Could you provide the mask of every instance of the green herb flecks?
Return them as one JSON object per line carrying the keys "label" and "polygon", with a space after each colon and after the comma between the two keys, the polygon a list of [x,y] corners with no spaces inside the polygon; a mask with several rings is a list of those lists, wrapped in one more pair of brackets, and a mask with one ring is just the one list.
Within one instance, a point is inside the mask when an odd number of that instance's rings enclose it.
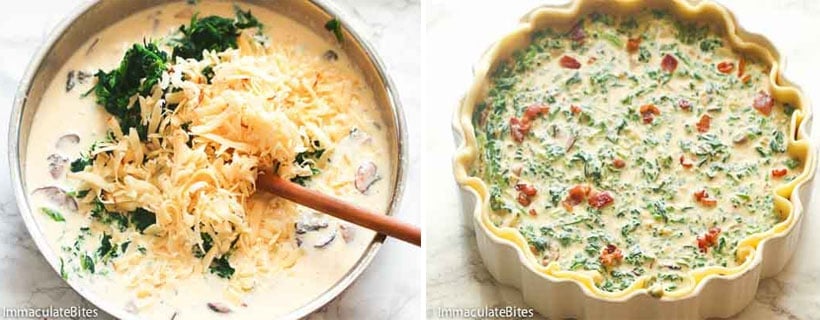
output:
{"label": "green herb flecks", "polygon": [[210,272],[222,278],[229,279],[231,278],[235,271],[235,269],[230,265],[229,260],[229,255],[225,253],[225,255],[213,260],[209,268]]}
{"label": "green herb flecks", "polygon": [[333,33],[338,42],[341,43],[344,41],[341,22],[338,19],[334,18],[330,20],[324,25],[325,29]]}
{"label": "green herb flecks", "polygon": [[[96,73],[97,83],[93,89],[97,104],[102,105],[108,113],[116,117],[123,132],[127,134],[130,128],[135,128],[142,140],[147,139],[147,127],[142,123],[141,112],[141,107],[138,102],[131,102],[134,95],[148,96],[159,82],[162,75],[167,69],[168,58],[166,53],[162,51],[153,43],[145,43],[143,44],[134,44],[126,53],[118,68],[107,72],[100,70]],[[81,160],[72,164],[72,170],[81,170],[91,162],[89,161]]]}
{"label": "green herb flecks", "polygon": [[54,221],[59,222],[63,222],[66,220],[65,219],[62,214],[58,211],[50,208],[44,207],[40,208],[40,209],[42,213],[49,217]]}
{"label": "green herb flecks", "polygon": [[299,166],[308,166],[310,169],[310,175],[305,175],[293,177],[291,180],[293,182],[304,186],[314,176],[322,172],[317,168],[316,163],[321,158],[324,153],[325,149],[314,149],[316,150],[301,152],[296,155],[294,163]]}
{"label": "green herb flecks", "polygon": [[250,10],[244,11],[236,7],[236,19],[232,19],[216,16],[208,16],[200,19],[195,14],[188,26],[183,25],[179,29],[181,37],[174,40],[173,57],[201,60],[203,56],[203,51],[207,51],[222,52],[229,49],[237,48],[237,39],[243,29],[256,28],[260,29],[264,26],[251,14]]}
{"label": "green herb flecks", "polygon": [[192,253],[195,257],[199,258],[203,258],[208,251],[213,247],[213,240],[210,234],[204,232],[200,234],[202,241],[202,246],[194,245],[192,249]]}
{"label": "green herb flecks", "polygon": [[156,223],[156,217],[154,213],[147,210],[143,208],[139,208],[129,213],[129,221],[138,231],[143,232],[147,228],[152,225]]}
{"label": "green herb flecks", "polygon": [[80,258],[80,265],[82,269],[83,270],[93,274],[95,271],[95,263],[93,259],[93,258],[86,254],[87,255],[82,255]]}

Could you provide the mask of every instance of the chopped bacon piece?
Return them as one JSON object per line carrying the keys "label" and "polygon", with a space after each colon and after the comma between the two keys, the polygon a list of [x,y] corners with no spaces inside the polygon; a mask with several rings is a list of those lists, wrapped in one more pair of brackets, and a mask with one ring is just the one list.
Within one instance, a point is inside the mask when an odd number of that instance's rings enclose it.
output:
{"label": "chopped bacon piece", "polygon": [[720,227],[713,227],[708,230],[706,234],[697,237],[697,244],[701,252],[706,253],[709,247],[713,246],[718,243],[718,238],[721,231]]}
{"label": "chopped bacon piece", "polygon": [[710,128],[712,117],[707,114],[703,114],[700,118],[696,125],[698,132],[703,133],[707,132]]}
{"label": "chopped bacon piece", "polygon": [[678,62],[676,58],[669,54],[666,54],[663,59],[661,64],[661,68],[666,71],[670,73],[673,73],[676,69],[678,65]]}
{"label": "chopped bacon piece", "polygon": [[682,110],[686,111],[690,111],[692,109],[692,105],[690,101],[685,99],[680,99],[678,102],[678,107]]}
{"label": "chopped bacon piece", "polygon": [[706,236],[700,235],[699,234],[696,239],[698,247],[699,247],[700,251],[704,253],[708,252],[708,248],[709,246],[708,242],[705,237]]}
{"label": "chopped bacon piece", "polygon": [[514,117],[510,117],[510,129],[513,140],[519,143],[523,142],[525,136],[529,133],[530,125],[528,121],[524,120],[520,120]]}
{"label": "chopped bacon piece", "polygon": [[695,192],[694,195],[696,201],[706,206],[713,206],[717,204],[717,200],[713,198],[711,198],[707,191],[705,189],[701,189],[701,190]]}
{"label": "chopped bacon piece", "polygon": [[529,106],[525,109],[524,116],[530,120],[533,120],[540,115],[545,114],[549,112],[549,106],[548,106],[544,104],[533,104]]}
{"label": "chopped bacon piece", "polygon": [[583,201],[587,196],[591,190],[590,186],[578,184],[580,185],[576,185],[569,190],[567,198],[563,201],[563,205],[568,211],[572,211],[572,207],[579,204],[583,202]]}
{"label": "chopped bacon piece", "polygon": [[515,190],[519,191],[517,199],[520,204],[524,206],[528,206],[531,202],[531,198],[537,194],[537,189],[533,186],[526,184],[520,183],[515,185]]}
{"label": "chopped bacon piece", "polygon": [[537,215],[537,211],[534,209],[530,209],[529,211],[529,215],[533,217],[535,217]]}
{"label": "chopped bacon piece", "polygon": [[743,77],[745,72],[746,61],[745,58],[741,57],[739,60],[738,65],[738,77]]}
{"label": "chopped bacon piece", "polygon": [[576,105],[571,105],[570,108],[572,114],[576,115],[582,112],[583,109],[580,106]]}
{"label": "chopped bacon piece", "polygon": [[595,57],[590,57],[589,59],[588,57],[587,64],[589,65],[594,64],[597,60],[597,58]]}
{"label": "chopped bacon piece", "polygon": [[531,185],[520,183],[515,185],[515,190],[516,190],[528,196],[535,196],[537,193],[537,189]]}
{"label": "chopped bacon piece", "polygon": [[561,203],[565,210],[569,211],[567,212],[572,212],[574,208],[573,209],[573,205],[565,200],[561,202]]}
{"label": "chopped bacon piece", "polygon": [[679,159],[681,165],[685,168],[691,168],[694,164],[693,162],[685,157],[685,155],[681,155]]}
{"label": "chopped bacon piece", "polygon": [[643,123],[646,124],[652,123],[655,117],[655,116],[660,115],[660,110],[653,104],[645,104],[647,105],[642,105],[639,109],[639,113],[642,115]]}
{"label": "chopped bacon piece", "polygon": [[704,189],[697,191],[694,194],[695,199],[698,201],[699,201],[704,198],[708,197],[708,194],[706,190]]}
{"label": "chopped bacon piece", "polygon": [[517,199],[518,202],[523,206],[529,206],[531,202],[531,199],[526,194],[522,193],[519,192]]}
{"label": "chopped bacon piece", "polygon": [[785,168],[776,168],[778,169],[774,169],[771,171],[772,177],[779,178],[785,176],[788,172],[789,171]]}
{"label": "chopped bacon piece", "polygon": [[610,267],[619,264],[623,258],[623,255],[620,249],[613,244],[609,244],[604,248],[602,250],[599,259],[602,265],[606,267]]}
{"label": "chopped bacon piece", "polygon": [[583,26],[581,22],[579,22],[579,23],[575,25],[569,33],[569,38],[573,41],[577,42],[581,42],[586,38],[586,34],[584,30],[583,31]]}
{"label": "chopped bacon piece", "polygon": [[765,116],[769,116],[771,112],[774,105],[774,101],[772,97],[768,93],[761,91],[755,98],[753,105],[753,107]]}
{"label": "chopped bacon piece", "polygon": [[745,83],[744,84],[749,82],[751,79],[751,75],[749,74],[745,74],[745,75],[741,77],[741,82]]}
{"label": "chopped bacon piece", "polygon": [[713,227],[709,229],[707,234],[706,235],[706,239],[713,244],[717,243],[718,236],[722,230],[718,227]]}
{"label": "chopped bacon piece", "polygon": [[627,41],[627,45],[626,47],[628,52],[633,53],[637,51],[638,51],[640,43],[641,43],[641,38],[629,38]]}
{"label": "chopped bacon piece", "polygon": [[612,163],[614,167],[620,169],[624,167],[625,167],[626,164],[625,161],[619,158],[615,158]]}
{"label": "chopped bacon piece", "polygon": [[563,68],[574,69],[578,69],[581,67],[581,63],[579,61],[572,57],[564,55],[560,60],[560,64]]}
{"label": "chopped bacon piece", "polygon": [[725,62],[721,62],[717,64],[717,68],[719,72],[726,74],[731,73],[734,69],[734,63],[726,61]]}
{"label": "chopped bacon piece", "polygon": [[592,207],[596,209],[600,209],[609,205],[613,203],[614,199],[608,191],[597,193],[590,196],[588,200],[588,204]]}

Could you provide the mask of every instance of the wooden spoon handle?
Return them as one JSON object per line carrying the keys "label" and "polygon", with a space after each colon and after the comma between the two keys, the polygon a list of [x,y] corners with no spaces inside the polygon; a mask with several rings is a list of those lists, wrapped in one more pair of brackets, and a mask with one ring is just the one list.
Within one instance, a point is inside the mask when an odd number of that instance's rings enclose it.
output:
{"label": "wooden spoon handle", "polygon": [[375,213],[363,208],[324,194],[301,186],[295,183],[286,180],[274,174],[260,174],[258,178],[257,187],[299,204],[384,234],[418,246],[421,244],[421,232],[419,228],[389,216]]}

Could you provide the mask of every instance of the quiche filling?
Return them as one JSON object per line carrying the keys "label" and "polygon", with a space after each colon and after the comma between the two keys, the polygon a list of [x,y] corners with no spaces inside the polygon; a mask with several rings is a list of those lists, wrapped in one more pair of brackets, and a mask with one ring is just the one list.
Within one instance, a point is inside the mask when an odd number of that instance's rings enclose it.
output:
{"label": "quiche filling", "polygon": [[689,272],[709,267],[734,267],[743,263],[743,256],[738,254],[738,243],[751,235],[765,232],[788,217],[774,206],[774,188],[800,176],[803,164],[787,154],[790,120],[794,106],[773,99],[769,77],[771,66],[754,56],[739,52],[709,26],[678,21],[663,11],[647,11],[626,18],[591,13],[566,32],[545,29],[534,34],[529,44],[495,69],[486,98],[476,106],[473,120],[480,153],[473,174],[483,179],[489,187],[492,224],[515,229],[525,238],[536,264],[591,274],[598,289],[614,293],[641,284],[657,295],[682,288]]}
{"label": "quiche filling", "polygon": [[103,297],[108,305],[144,319],[267,319],[283,317],[328,293],[354,269],[374,239],[374,232],[295,204],[256,188],[255,182],[259,174],[274,174],[304,186],[385,213],[392,200],[395,166],[390,150],[394,150],[393,126],[362,71],[344,50],[340,21],[332,19],[318,32],[272,8],[222,1],[171,2],[134,13],[91,35],[65,62],[41,98],[33,119],[24,162],[26,184],[38,226],[59,258],[58,270],[65,280],[85,292]]}

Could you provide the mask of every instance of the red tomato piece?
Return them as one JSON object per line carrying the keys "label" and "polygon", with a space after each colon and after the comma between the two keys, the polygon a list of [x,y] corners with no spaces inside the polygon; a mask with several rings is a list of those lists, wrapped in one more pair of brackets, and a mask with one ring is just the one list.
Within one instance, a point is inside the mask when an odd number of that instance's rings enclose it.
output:
{"label": "red tomato piece", "polygon": [[655,117],[655,116],[660,115],[660,110],[653,104],[648,104],[644,105],[639,108],[639,112],[642,116],[643,122],[645,124],[649,124],[653,122]]}
{"label": "red tomato piece", "polygon": [[708,132],[710,128],[712,117],[707,114],[703,114],[700,118],[696,125],[698,132],[703,133]]}
{"label": "red tomato piece", "polygon": [[563,68],[574,69],[578,69],[581,67],[581,63],[579,61],[572,57],[564,55],[560,60],[560,64]]}
{"label": "red tomato piece", "polygon": [[608,191],[604,191],[590,196],[588,200],[589,205],[596,209],[600,209],[609,205],[613,203],[614,199]]}
{"label": "red tomato piece", "polygon": [[519,192],[517,199],[518,202],[523,206],[529,206],[531,202],[531,199],[526,194]]}
{"label": "red tomato piece", "polygon": [[515,190],[516,190],[528,196],[534,196],[537,194],[537,190],[534,186],[526,184],[520,183],[515,185]]}
{"label": "red tomato piece", "polygon": [[774,100],[768,93],[761,91],[755,98],[753,105],[753,107],[761,113],[766,116],[770,116],[774,104]]}
{"label": "red tomato piece", "polygon": [[529,122],[513,117],[510,120],[510,129],[513,140],[519,143],[523,142],[524,138],[528,134],[530,127]]}
{"label": "red tomato piece", "polygon": [[537,117],[543,114],[545,114],[549,112],[549,106],[548,106],[544,104],[534,104],[527,107],[524,113],[524,117],[528,118],[529,120],[533,120]]}
{"label": "red tomato piece", "polygon": [[717,64],[717,68],[719,72],[726,74],[731,73],[734,69],[734,65],[732,62],[728,62],[724,61],[726,62],[721,62]]}
{"label": "red tomato piece", "polygon": [[679,159],[681,165],[685,168],[690,168],[693,166],[693,162],[688,159],[686,159],[685,155],[681,155]]}
{"label": "red tomato piece", "polygon": [[739,60],[738,65],[738,72],[737,76],[742,78],[745,72],[746,61],[745,58],[741,57]]}
{"label": "red tomato piece", "polygon": [[641,43],[641,38],[631,38],[627,40],[627,45],[626,47],[628,52],[633,53],[638,51],[640,43]]}
{"label": "red tomato piece", "polygon": [[705,189],[701,189],[701,190],[695,192],[694,195],[696,201],[706,206],[713,206],[717,204],[717,200],[713,198],[711,198],[707,191]]}
{"label": "red tomato piece", "polygon": [[609,267],[617,265],[623,259],[623,255],[620,249],[613,244],[609,244],[602,249],[599,259],[602,265]]}
{"label": "red tomato piece", "polygon": [[564,207],[571,211],[572,207],[581,203],[587,196],[590,193],[591,189],[589,186],[578,184],[580,185],[576,185],[569,190],[567,198],[563,202]]}
{"label": "red tomato piece", "polygon": [[624,167],[625,167],[626,164],[625,161],[619,158],[615,158],[612,163],[614,167],[620,169]]}
{"label": "red tomato piece", "polygon": [[666,54],[662,60],[661,67],[664,70],[670,73],[673,73],[676,69],[678,65],[678,62],[676,58],[669,54]]}

